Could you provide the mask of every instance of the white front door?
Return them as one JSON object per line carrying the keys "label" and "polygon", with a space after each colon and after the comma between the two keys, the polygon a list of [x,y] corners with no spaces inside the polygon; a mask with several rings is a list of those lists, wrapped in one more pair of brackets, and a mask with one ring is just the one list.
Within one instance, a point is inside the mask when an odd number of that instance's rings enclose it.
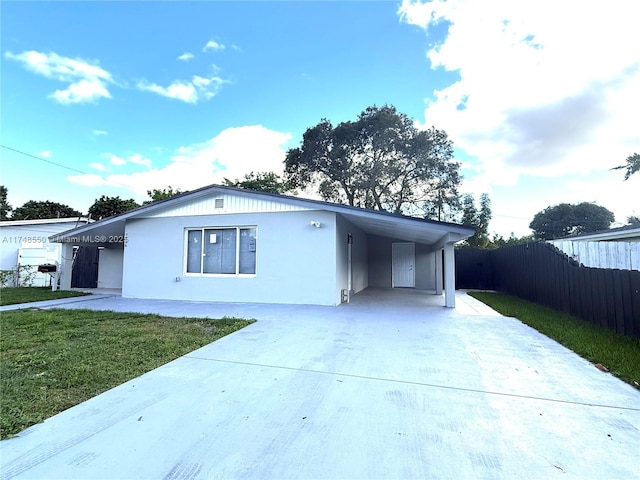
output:
{"label": "white front door", "polygon": [[414,269],[415,261],[415,245],[412,243],[392,243],[392,287],[406,287],[413,288],[415,285],[415,273]]}

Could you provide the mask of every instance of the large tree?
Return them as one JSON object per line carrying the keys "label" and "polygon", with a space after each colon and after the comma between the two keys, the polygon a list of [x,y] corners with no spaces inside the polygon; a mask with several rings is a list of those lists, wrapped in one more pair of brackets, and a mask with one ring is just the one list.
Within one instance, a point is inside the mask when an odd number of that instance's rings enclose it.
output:
{"label": "large tree", "polygon": [[280,176],[273,172],[257,172],[259,173],[250,172],[249,174],[245,174],[242,180],[237,179],[233,180],[224,177],[224,184],[227,186],[271,193],[283,194],[292,190],[290,183],[280,177]]}
{"label": "large tree", "polygon": [[628,180],[632,174],[640,171],[640,154],[635,153],[627,157],[625,165],[621,165],[613,168],[614,169],[626,169],[624,180]]}
{"label": "large tree", "polygon": [[460,184],[459,164],[452,161],[453,147],[445,132],[436,129],[418,130],[411,119],[391,106],[376,107],[372,106],[363,111],[355,121],[347,121],[334,126],[326,119],[304,132],[301,147],[290,149],[287,153],[285,162],[287,178],[293,188],[317,185],[319,193],[324,199],[362,207],[383,210],[398,213],[437,212],[437,205],[443,201]]}
{"label": "large tree", "polygon": [[97,199],[89,209],[89,214],[92,219],[97,220],[120,214],[138,207],[140,206],[132,199],[122,199],[118,196],[114,197],[110,197],[103,195]]}
{"label": "large tree", "polygon": [[536,239],[548,240],[573,235],[592,232],[609,228],[611,224],[615,219],[613,213],[604,207],[596,205],[595,203],[584,202],[579,204],[572,204],[562,203],[558,205],[548,207],[535,215],[529,226],[532,230]]}
{"label": "large tree", "polygon": [[0,220],[8,220],[9,213],[14,209],[8,202],[7,197],[8,193],[8,189],[4,185],[0,185]]}
{"label": "large tree", "polygon": [[20,207],[16,208],[11,216],[11,220],[27,220],[40,219],[67,218],[78,217],[82,215],[82,213],[66,205],[55,202],[45,201],[28,201]]}

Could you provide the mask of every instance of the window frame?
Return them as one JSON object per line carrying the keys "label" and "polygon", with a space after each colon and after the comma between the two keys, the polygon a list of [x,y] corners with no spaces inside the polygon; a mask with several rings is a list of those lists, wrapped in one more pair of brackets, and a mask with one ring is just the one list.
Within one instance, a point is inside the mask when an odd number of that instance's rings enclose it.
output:
{"label": "window frame", "polygon": [[[251,278],[256,277],[257,273],[258,259],[258,250],[257,246],[258,240],[258,227],[255,225],[247,225],[239,226],[232,225],[228,226],[187,227],[184,229],[183,252],[183,275],[191,277],[213,277],[228,278],[232,277]],[[228,230],[234,228],[236,232],[235,239],[235,273],[204,273],[204,249],[205,231],[219,231]],[[255,231],[255,240],[256,244],[255,251],[255,258],[254,273],[240,273],[240,246],[241,230],[252,229]],[[200,257],[200,272],[188,272],[189,232],[200,232],[201,236]]]}

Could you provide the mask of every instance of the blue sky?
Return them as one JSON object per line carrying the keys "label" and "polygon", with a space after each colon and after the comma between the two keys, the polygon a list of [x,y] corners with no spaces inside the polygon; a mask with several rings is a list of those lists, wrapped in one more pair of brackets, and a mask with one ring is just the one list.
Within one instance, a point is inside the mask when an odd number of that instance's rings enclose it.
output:
{"label": "blue sky", "polygon": [[[393,104],[422,126],[445,129],[456,146],[456,158],[463,162],[463,193],[490,193],[494,214],[491,229],[504,235],[528,233],[527,225],[537,211],[560,202],[594,201],[614,211],[619,222],[640,211],[639,178],[622,181],[623,173],[609,171],[640,147],[640,132],[634,122],[640,102],[640,52],[630,46],[634,31],[632,2],[612,2],[605,10],[580,4],[582,14],[576,19],[573,1],[560,8],[552,2],[465,1],[442,2],[3,2],[1,6],[1,144],[43,159],[39,160],[2,148],[2,183],[9,188],[9,201],[15,208],[29,199],[59,201],[84,212],[102,194],[145,200],[147,189],[170,186],[189,190],[254,171],[281,171],[286,150],[299,144],[303,132],[324,117],[335,123],[353,119],[369,105]],[[42,160],[63,164],[73,172]]]}

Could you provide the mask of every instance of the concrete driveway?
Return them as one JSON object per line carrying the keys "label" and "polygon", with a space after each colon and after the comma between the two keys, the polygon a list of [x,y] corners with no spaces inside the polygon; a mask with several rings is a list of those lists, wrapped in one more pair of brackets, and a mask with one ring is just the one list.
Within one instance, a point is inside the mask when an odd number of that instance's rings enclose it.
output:
{"label": "concrete driveway", "polygon": [[441,308],[441,298],[415,291],[366,290],[349,305],[334,307],[228,304],[139,300],[110,297],[60,305],[64,307],[156,312],[172,315],[203,316],[235,315],[258,318],[258,322],[64,412],[0,444],[2,478],[161,479],[231,478],[264,479],[371,479],[434,478],[614,479],[639,478],[640,393],[516,320],[499,315],[460,291],[456,310]]}

